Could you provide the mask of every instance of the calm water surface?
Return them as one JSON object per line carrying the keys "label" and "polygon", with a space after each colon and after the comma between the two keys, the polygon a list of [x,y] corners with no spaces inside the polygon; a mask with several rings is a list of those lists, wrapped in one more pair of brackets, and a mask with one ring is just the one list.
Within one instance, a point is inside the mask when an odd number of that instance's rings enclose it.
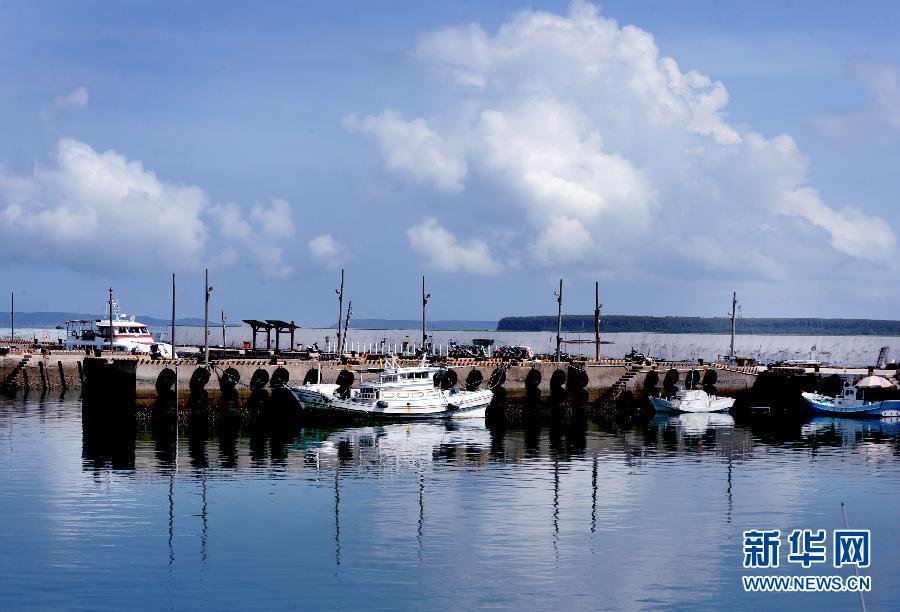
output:
{"label": "calm water surface", "polygon": [[[900,608],[898,509],[900,505],[899,424],[881,422],[816,420],[780,430],[734,423],[729,416],[657,417],[648,424],[604,429],[578,418],[524,426],[486,427],[483,421],[456,424],[426,423],[329,429],[304,428],[275,435],[179,438],[140,432],[133,444],[98,445],[83,436],[79,399],[31,399],[0,400],[0,608],[124,609],[143,608],[469,609],[476,606],[509,609],[569,609],[682,607],[751,609],[792,607],[859,608],[857,594],[745,594],[742,590],[742,529],[841,528],[840,501],[847,502],[851,525],[873,531],[872,591],[865,600],[870,609]],[[805,573],[784,561],[784,544],[780,572]],[[808,574],[850,573],[825,566]]]}

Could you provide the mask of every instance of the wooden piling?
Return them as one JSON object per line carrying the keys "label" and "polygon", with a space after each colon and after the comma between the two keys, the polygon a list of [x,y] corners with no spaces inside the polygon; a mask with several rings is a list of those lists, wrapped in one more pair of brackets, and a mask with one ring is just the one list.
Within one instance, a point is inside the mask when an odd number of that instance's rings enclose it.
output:
{"label": "wooden piling", "polygon": [[66,391],[68,389],[64,373],[64,369],[61,359],[58,362],[58,370],[60,379],[61,389],[62,391]]}
{"label": "wooden piling", "polygon": [[46,391],[48,387],[48,383],[45,368],[43,361],[39,361],[38,363],[41,382],[42,391]]}

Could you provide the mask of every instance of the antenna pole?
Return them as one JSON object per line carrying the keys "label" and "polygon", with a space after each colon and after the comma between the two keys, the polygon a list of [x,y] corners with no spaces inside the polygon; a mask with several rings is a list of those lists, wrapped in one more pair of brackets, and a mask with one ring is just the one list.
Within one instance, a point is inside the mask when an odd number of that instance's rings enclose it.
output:
{"label": "antenna pole", "polygon": [[556,360],[559,364],[561,360],[561,344],[562,340],[561,335],[562,317],[562,313],[563,279],[561,278],[559,282],[559,290],[556,296],[558,304],[557,330],[556,343]]}
{"label": "antenna pole", "polygon": [[599,301],[599,282],[595,281],[595,304],[594,321],[595,343],[595,360],[599,362],[600,356],[600,330],[601,310],[602,306]]}
{"label": "antenna pole", "polygon": [[113,321],[113,290],[110,286],[109,291],[109,299],[108,303],[109,309],[109,344],[110,352],[113,353],[113,336],[114,332]]}
{"label": "antenna pole", "polygon": [[[174,362],[176,356],[175,347],[175,339],[176,305],[176,292],[175,275],[173,272],[172,277],[172,297],[171,320],[171,334],[170,338],[171,344],[171,357]],[[178,368],[177,362],[174,367],[175,373],[174,394],[175,398],[176,429],[178,422],[178,395],[179,391],[178,378]]]}
{"label": "antenna pole", "polygon": [[341,282],[340,287],[337,291],[339,303],[339,309],[337,321],[337,331],[335,352],[340,354],[342,331],[341,332],[343,307],[342,308],[344,289],[344,269],[341,269]]}
{"label": "antenna pole", "polygon": [[212,289],[209,285],[208,267],[205,270],[205,294],[204,317],[204,363],[209,363],[209,342],[208,319],[209,303]]}
{"label": "antenna pole", "polygon": [[222,334],[223,346],[223,350],[226,346],[226,332],[227,318],[223,310],[221,310]]}
{"label": "antenna pole", "polygon": [[737,291],[733,292],[733,296],[731,314],[731,327],[730,350],[730,357],[733,362],[735,356],[734,347],[734,343],[736,324],[736,309],[737,303],[736,296],[736,292]]}
{"label": "antenna pole", "polygon": [[10,313],[11,321],[11,337],[10,335],[11,340],[14,340],[15,334],[15,330],[14,307],[14,293],[11,293],[11,309]]}
{"label": "antenna pole", "polygon": [[425,277],[423,274],[422,279],[422,346],[423,354],[426,349],[427,338],[426,325],[426,306],[430,295],[426,295]]}

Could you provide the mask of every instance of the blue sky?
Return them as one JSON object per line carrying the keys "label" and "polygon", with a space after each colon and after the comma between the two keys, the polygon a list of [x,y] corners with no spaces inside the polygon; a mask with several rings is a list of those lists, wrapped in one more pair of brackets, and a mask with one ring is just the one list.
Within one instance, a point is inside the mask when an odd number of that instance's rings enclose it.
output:
{"label": "blue sky", "polygon": [[167,313],[169,273],[177,272],[181,315],[202,313],[202,267],[212,267],[214,305],[240,317],[288,317],[307,324],[330,323],[339,268],[344,266],[356,316],[414,318],[421,274],[427,274],[434,318],[486,318],[553,312],[555,279],[566,276],[566,311],[590,312],[597,278],[608,313],[717,315],[726,313],[732,288],[742,297],[744,316],[843,316],[896,318],[896,161],[900,152],[899,9],[890,3],[756,3],[744,6],[710,2],[507,3],[503,2],[384,3],[146,4],[41,2],[0,6],[0,236],[5,254],[0,284],[16,292],[20,310],[99,310],[108,285],[115,287],[124,308],[159,315]]}

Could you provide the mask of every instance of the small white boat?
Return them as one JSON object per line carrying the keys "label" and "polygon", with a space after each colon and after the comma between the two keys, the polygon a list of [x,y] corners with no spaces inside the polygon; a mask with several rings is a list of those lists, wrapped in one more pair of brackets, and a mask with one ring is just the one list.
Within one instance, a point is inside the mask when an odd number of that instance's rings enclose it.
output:
{"label": "small white boat", "polygon": [[676,412],[699,413],[722,412],[727,411],[733,406],[735,399],[710,395],[706,391],[682,389],[676,392],[675,396],[667,399],[651,396],[650,400],[656,412]]}
{"label": "small white boat", "polygon": [[[356,416],[402,420],[440,418],[484,418],[493,396],[491,389],[469,391],[456,388],[443,389],[434,375],[448,370],[423,364],[417,367],[398,367],[395,360],[390,366],[380,370],[359,371],[359,374],[374,374],[374,380],[361,381],[357,387],[352,388],[348,385],[313,383],[288,388],[303,409],[332,416]],[[352,382],[353,376],[346,376],[345,380]]]}

